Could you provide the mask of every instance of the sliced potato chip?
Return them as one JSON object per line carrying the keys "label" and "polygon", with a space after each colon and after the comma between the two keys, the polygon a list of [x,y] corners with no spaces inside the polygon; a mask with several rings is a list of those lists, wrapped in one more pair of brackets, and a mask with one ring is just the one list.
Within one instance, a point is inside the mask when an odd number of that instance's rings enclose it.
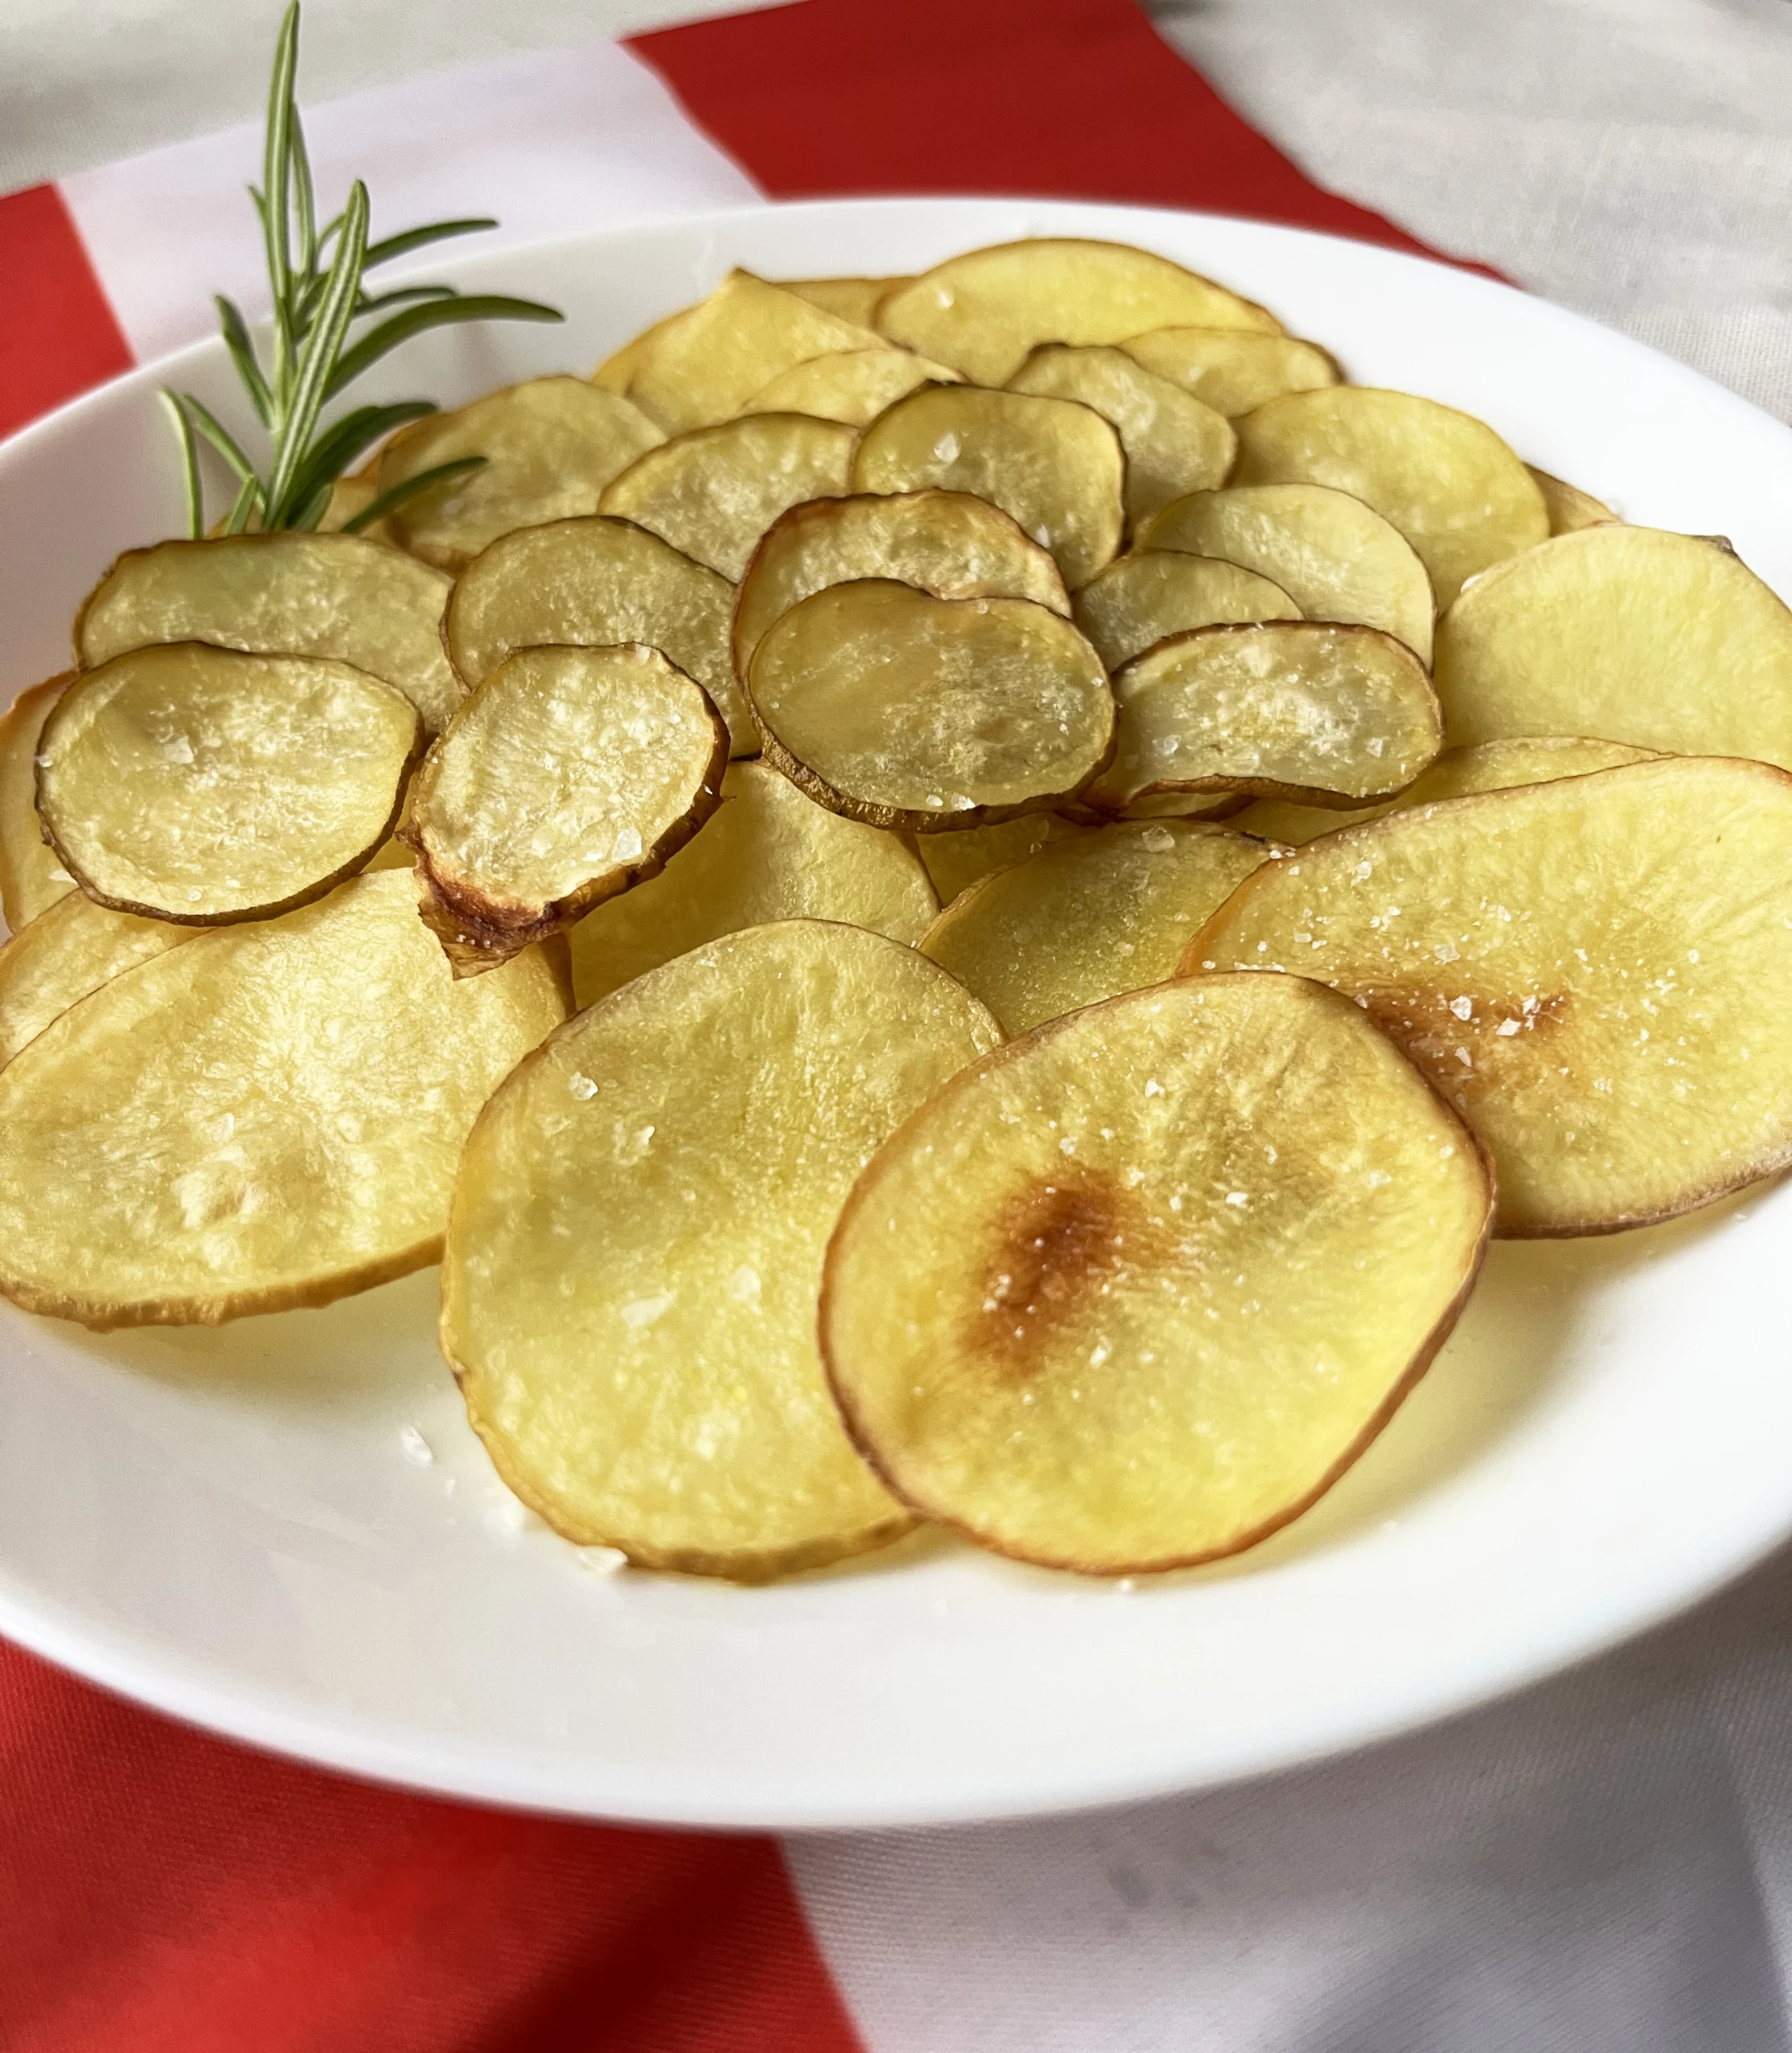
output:
{"label": "sliced potato chip", "polygon": [[1167,635],[1201,626],[1302,618],[1299,606],[1273,581],[1231,562],[1171,550],[1134,551],[1108,566],[1077,594],[1074,616],[1112,672]]}
{"label": "sliced potato chip", "polygon": [[1359,500],[1323,486],[1293,484],[1232,488],[1175,501],[1145,524],[1135,541],[1137,550],[1179,550],[1230,561],[1270,579],[1285,591],[1306,618],[1376,627],[1402,640],[1426,663],[1431,658],[1434,605],[1430,577],[1419,557],[1398,529]]}
{"label": "sliced potato chip", "polygon": [[322,901],[273,921],[208,931],[115,978],[46,1026],[0,1073],[0,1291],[26,1309],[101,1328],[154,1323],[216,1323],[247,1314],[325,1302],[427,1265],[439,1253],[455,1168],[476,1111],[512,1066],[567,1014],[564,983],[540,950],[487,977],[455,984],[439,949],[417,919],[414,879],[389,870],[356,878]]}
{"label": "sliced potato chip", "polygon": [[1551,536],[1576,532],[1588,527],[1616,522],[1619,516],[1601,502],[1577,488],[1533,466],[1527,467],[1543,495],[1548,516]]}
{"label": "sliced potato chip", "polygon": [[659,871],[720,802],[720,782],[728,755],[727,729],[702,689],[654,649],[631,645],[609,648],[547,647],[518,651],[493,670],[469,698],[417,775],[405,836],[417,850],[424,885],[423,913],[459,975],[491,968],[536,941],[571,926],[587,909]]}
{"label": "sliced potato chip", "polygon": [[198,929],[111,910],[75,889],[40,913],[0,948],[0,1068],[63,1013],[119,974],[192,937]]}
{"label": "sliced potato chip", "polygon": [[1149,371],[1179,385],[1213,408],[1229,416],[1242,414],[1286,392],[1316,389],[1341,382],[1342,371],[1329,354],[1312,342],[1242,330],[1180,326],[1162,328],[1124,339],[1118,346]]}
{"label": "sliced potato chip", "polygon": [[1179,1567],[1246,1549],[1310,1506],[1376,1436],[1444,1341],[1472,1286],[1485,1248],[1492,1180],[1470,1133],[1355,1007],[1301,978],[1202,978],[1131,993],[1045,1026],[955,1077],[883,1146],[856,1184],[827,1249],[820,1319],[823,1359],[853,1437],[902,1497],[985,1547],[1047,1565],[1110,1575]]}
{"label": "sliced potato chip", "polygon": [[1393,796],[1431,761],[1441,745],[1441,715],[1424,667],[1405,644],[1372,628],[1315,622],[1279,622],[1267,625],[1207,627],[1167,638],[1122,668],[1112,682],[1119,716],[1114,763],[1084,794],[1088,803],[1114,812],[1156,793],[1236,791],[1344,805]]}
{"label": "sliced potato chip", "polygon": [[897,343],[951,365],[979,385],[1000,387],[1015,374],[1031,350],[1045,342],[1092,346],[1116,343],[1152,328],[1183,325],[1279,332],[1279,325],[1266,310],[1164,257],[1128,245],[1075,238],[1036,238],[990,247],[953,257],[891,290],[879,302],[874,326]]}
{"label": "sliced potato chip", "polygon": [[443,1275],[443,1346],[460,1380],[471,1421],[509,1485],[569,1538],[618,1547],[637,1563],[754,1581],[887,1543],[912,1523],[852,1451],[830,1398],[815,1346],[815,1308],[822,1253],[841,1201],[865,1158],[940,1083],[1000,1039],[993,1019],[956,982],[908,947],[851,926],[797,920],[729,935],[634,980],[560,1032],[499,1091],[470,1140],[455,1196]]}
{"label": "sliced potato chip", "polygon": [[330,658],[351,665],[397,687],[412,700],[431,734],[444,727],[464,693],[444,654],[441,629],[452,581],[440,569],[358,535],[289,531],[199,541],[171,541],[122,554],[89,597],[75,621],[77,661],[86,670],[131,650],[156,644],[200,641],[253,654]]}
{"label": "sliced potato chip", "polygon": [[768,763],[742,763],[730,767],[722,786],[723,804],[698,836],[669,861],[662,874],[597,907],[572,930],[572,958],[576,1002],[585,1006],[661,964],[730,933],[791,918],[823,919],[864,928],[907,944],[917,942],[938,913],[938,899],[908,838],[846,819],[816,804]]}
{"label": "sliced potato chip", "polygon": [[1439,623],[1435,677],[1451,740],[1468,743],[1509,736],[1593,732],[1648,749],[1750,756],[1792,767],[1792,610],[1738,559],[1699,537],[1612,524],[1560,537],[1479,579]]}
{"label": "sliced potato chip", "polygon": [[414,555],[455,571],[491,541],[515,528],[597,512],[602,488],[639,456],[665,439],[658,427],[630,402],[583,379],[555,375],[501,388],[451,413],[432,415],[415,424],[387,445],[380,462],[376,487],[381,492],[441,464],[476,455],[483,464],[405,501],[387,519],[395,539]]}
{"label": "sliced potato chip", "polygon": [[662,334],[693,310],[686,306],[650,325],[609,355],[593,371],[592,383],[601,388],[625,396],[637,367],[648,360]]}
{"label": "sliced potato chip", "polygon": [[444,626],[443,638],[458,674],[471,687],[518,649],[544,645],[606,646],[637,642],[658,649],[706,690],[727,723],[736,755],[756,753],[759,740],[729,655],[729,627],[734,593],[727,581],[645,530],[623,520],[596,516],[539,525],[503,537],[475,559],[457,581]]}
{"label": "sliced potato chip", "polygon": [[731,641],[736,674],[744,678],[752,653],[764,630],[801,600],[832,585],[870,577],[890,577],[945,599],[997,596],[1029,598],[1068,618],[1071,605],[1053,558],[999,508],[969,493],[924,489],[910,493],[826,498],[793,508],[767,530],[748,567],[736,598]]}
{"label": "sliced potato chip", "polygon": [[1290,394],[1268,402],[1235,423],[1240,443],[1235,480],[1242,485],[1300,483],[1325,485],[1352,494],[1384,516],[1411,544],[1429,572],[1439,607],[1447,605],[1466,581],[1493,564],[1546,540],[1550,520],[1541,491],[1522,462],[1487,424],[1440,403],[1404,393],[1353,386]]}
{"label": "sliced potato chip", "polygon": [[1499,1173],[1500,1233],[1528,1237],[1615,1231],[1692,1209],[1792,1162],[1792,950],[1786,948],[1786,905],[1792,897],[1792,779],[1769,766],[1733,759],[1669,758],[1403,811],[1321,840],[1252,877],[1190,946],[1185,968],[1282,967],[1323,980],[1357,999],[1462,1111],[1493,1154]]}
{"label": "sliced potato chip", "polygon": [[1648,759],[1652,752],[1588,737],[1531,737],[1492,742],[1446,751],[1395,799],[1381,806],[1341,811],[1274,800],[1254,800],[1232,823],[1236,830],[1288,845],[1301,845],[1324,833],[1391,812],[1488,791],[1548,781]]}
{"label": "sliced potato chip", "polygon": [[134,650],[83,674],[67,688],[42,728],[37,755],[38,810],[62,861],[89,897],[115,909],[185,923],[207,924],[268,917],[317,898],[369,860],[396,824],[409,767],[423,747],[421,724],[413,703],[394,686],[342,662],[317,658],[253,655],[189,642]]}
{"label": "sliced potato chip", "polygon": [[1118,435],[1110,423],[1081,403],[963,387],[929,385],[895,403],[864,430],[853,463],[852,489],[856,492],[904,493],[929,487],[969,492],[1009,512],[1028,536],[1052,553],[1066,581],[1074,589],[1092,577],[1117,554],[1123,535],[1125,464]]}
{"label": "sliced potato chip", "polygon": [[1109,420],[1120,436],[1126,461],[1124,499],[1128,521],[1138,523],[1175,498],[1223,484],[1236,453],[1237,439],[1224,416],[1170,381],[1158,376],[1120,349],[1046,344],[1034,350],[1007,385],[1009,391],[1082,402]]}
{"label": "sliced potato chip", "polygon": [[[625,395],[670,435],[726,420],[781,372],[826,353],[880,347],[880,335],[829,313],[805,298],[737,269],[705,300],[657,325],[630,345]],[[610,385],[614,375],[609,364],[601,368],[598,383]]]}
{"label": "sliced potato chip", "polygon": [[601,511],[631,520],[732,581],[740,579],[761,537],[778,517],[795,504],[847,492],[856,435],[844,423],[791,413],[761,413],[684,433],[641,457],[605,488]]}
{"label": "sliced potato chip", "polygon": [[1086,831],[1086,826],[1056,812],[1038,812],[957,832],[916,836],[916,845],[941,906],[949,905],[961,893],[985,877],[1025,860],[1048,844],[1074,838]]}
{"label": "sliced potato chip", "polygon": [[880,301],[895,287],[909,282],[906,277],[846,277],[797,281],[773,281],[839,318],[868,329],[875,328],[875,312]]}
{"label": "sliced potato chip", "polygon": [[[334,532],[343,531],[372,504],[380,493],[376,474],[371,472],[339,478],[333,486],[326,508],[318,525],[320,532]],[[396,545],[386,521],[382,519],[356,531],[370,540]]]}
{"label": "sliced potato chip", "polygon": [[35,798],[35,758],[42,727],[73,674],[63,674],[30,687],[21,694],[0,721],[0,903],[9,930],[15,934],[50,905],[76,889],[74,881],[44,840]]}
{"label": "sliced potato chip", "polygon": [[1269,852],[1264,844],[1218,827],[1173,821],[1114,824],[1042,848],[1026,860],[984,878],[943,911],[920,945],[923,952],[957,976],[994,1014],[1006,1035],[1018,1035],[1048,1019],[1174,975],[1190,937]]}
{"label": "sliced potato chip", "polygon": [[887,579],[834,585],[800,602],[762,637],[752,660],[747,686],[770,760],[821,804],[872,824],[929,832],[1045,809],[1082,787],[1105,763],[1113,746],[1114,704],[1099,656],[1074,628],[1047,608],[1011,597],[942,600]]}
{"label": "sliced potato chip", "polygon": [[895,401],[925,383],[956,381],[957,373],[908,351],[890,347],[829,353],[782,373],[742,407],[742,413],[790,412],[862,426]]}

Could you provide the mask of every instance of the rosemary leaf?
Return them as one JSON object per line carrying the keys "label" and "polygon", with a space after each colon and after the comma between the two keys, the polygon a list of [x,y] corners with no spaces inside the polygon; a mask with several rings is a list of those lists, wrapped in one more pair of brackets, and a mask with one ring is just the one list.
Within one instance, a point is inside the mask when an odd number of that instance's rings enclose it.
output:
{"label": "rosemary leaf", "polygon": [[540,303],[503,295],[465,294],[417,305],[390,317],[362,338],[343,354],[326,388],[331,396],[401,343],[433,328],[463,322],[500,318],[557,322],[565,318],[559,310]]}
{"label": "rosemary leaf", "polygon": [[315,524],[299,517],[298,510],[321,488],[326,500],[330,486],[370,449],[394,430],[438,411],[433,402],[419,400],[358,408],[333,423],[310,447],[293,481],[288,496],[295,510],[289,524],[301,528]]}
{"label": "rosemary leaf", "polygon": [[483,466],[487,460],[479,455],[451,460],[403,480],[382,492],[343,525],[345,532],[360,532],[419,494],[455,476]]}
{"label": "rosemary leaf", "polygon": [[245,320],[237,306],[224,295],[214,295],[225,341],[258,418],[265,429],[272,426],[272,396],[255,354]]}
{"label": "rosemary leaf", "polygon": [[192,539],[200,539],[204,532],[203,500],[196,443],[190,420],[176,395],[164,387],[160,397],[171,415],[182,448],[183,475],[188,533]]}
{"label": "rosemary leaf", "polygon": [[352,187],[329,278],[295,373],[281,444],[277,447],[267,488],[267,522],[271,528],[285,524],[288,495],[325,400],[346,380],[332,381],[332,369],[338,370],[342,345],[352,319],[365,248],[369,206],[366,187],[358,180]]}
{"label": "rosemary leaf", "polygon": [[443,239],[495,229],[500,225],[496,218],[480,217],[451,220],[418,227],[370,245],[363,267],[368,270]]}

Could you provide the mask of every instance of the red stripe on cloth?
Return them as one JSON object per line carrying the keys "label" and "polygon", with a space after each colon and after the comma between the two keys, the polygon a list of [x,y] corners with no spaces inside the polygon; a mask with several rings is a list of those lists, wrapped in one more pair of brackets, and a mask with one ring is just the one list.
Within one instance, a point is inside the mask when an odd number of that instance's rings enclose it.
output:
{"label": "red stripe on cloth", "polygon": [[0,1644],[0,2045],[12,2053],[862,2053],[805,1925],[779,1853],[771,1840],[617,1828],[491,1812],[350,1782],[228,1744],[129,1707]]}
{"label": "red stripe on cloth", "polygon": [[1436,254],[1385,219],[1317,185],[1233,111],[1157,33],[1132,0],[795,0],[796,4],[646,34],[629,46],[662,75],[696,120],[776,199],[876,193],[977,192],[1099,200],[1200,209],[1317,229],[1427,255]]}
{"label": "red stripe on cloth", "polygon": [[0,278],[6,281],[6,305],[0,316],[0,435],[6,435],[132,365],[132,356],[61,196],[53,186],[43,185],[0,197]]}

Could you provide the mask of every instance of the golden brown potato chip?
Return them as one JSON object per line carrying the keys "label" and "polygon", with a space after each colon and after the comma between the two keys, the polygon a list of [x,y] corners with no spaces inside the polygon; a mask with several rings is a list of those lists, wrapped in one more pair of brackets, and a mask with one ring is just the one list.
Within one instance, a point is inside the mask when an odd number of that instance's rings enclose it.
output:
{"label": "golden brown potato chip", "polygon": [[580,1015],[500,1090],[470,1139],[455,1195],[443,1274],[443,1346],[459,1379],[472,1422],[510,1486],[569,1538],[618,1547],[638,1564],[757,1581],[885,1544],[912,1523],[852,1451],[829,1396],[815,1342],[821,1255],[842,1200],[866,1157],[934,1088],[1001,1038],[988,1014],[950,978],[908,947],[850,926],[796,920],[730,935],[643,975]]}
{"label": "golden brown potato chip", "polygon": [[1074,617],[1111,672],[1167,636],[1204,626],[1301,618],[1301,609],[1273,581],[1231,562],[1171,550],[1135,551],[1110,565],[1077,593]]}
{"label": "golden brown potato chip", "polygon": [[1406,642],[1426,663],[1431,659],[1434,605],[1430,577],[1418,557],[1398,530],[1359,500],[1321,485],[1291,484],[1230,488],[1175,501],[1146,524],[1135,540],[1136,549],[1180,550],[1230,561],[1272,580],[1285,591],[1306,618],[1377,627]]}
{"label": "golden brown potato chip", "polygon": [[753,650],[766,629],[800,601],[830,585],[870,577],[889,577],[945,598],[1001,596],[1028,598],[1068,618],[1071,605],[1053,558],[999,508],[969,493],[924,489],[910,493],[827,498],[791,508],[765,532],[749,565],[735,600],[732,642],[736,674],[744,678]]}
{"label": "golden brown potato chip", "polygon": [[907,277],[846,277],[809,280],[773,281],[839,318],[868,329],[875,328],[875,312],[879,302],[893,288],[908,282]]}
{"label": "golden brown potato chip", "polygon": [[442,941],[457,974],[475,974],[571,925],[593,906],[656,874],[718,805],[728,750],[726,728],[705,692],[655,649],[628,645],[609,648],[548,647],[518,651],[487,676],[430,752],[414,786],[405,839],[418,851],[424,889],[422,917]]}
{"label": "golden brown potato chip", "polygon": [[828,1373],[855,1440],[901,1497],[982,1545],[1046,1565],[1110,1575],[1181,1567],[1246,1549],[1311,1505],[1376,1436],[1447,1336],[1479,1269],[1492,1203],[1491,1178],[1470,1133],[1355,1007],[1301,978],[1202,978],[1131,993],[1048,1024],[956,1076],[884,1145],[856,1184],[827,1248],[820,1337]]}
{"label": "golden brown potato chip", "polygon": [[[670,435],[726,420],[781,372],[824,354],[880,346],[880,335],[838,317],[793,292],[737,269],[707,298],[653,327],[627,347],[625,395]],[[618,366],[615,358],[600,369],[597,383],[613,387]]]}
{"label": "golden brown potato chip", "polygon": [[74,680],[45,723],[37,753],[37,807],[60,859],[89,897],[115,909],[185,923],[208,924],[268,917],[318,898],[366,862],[396,824],[408,770],[424,744],[417,709],[399,690],[345,663],[317,658],[259,656],[192,642],[148,646],[111,659]]}
{"label": "golden brown potato chip", "polygon": [[1792,610],[1737,558],[1701,538],[1612,524],[1560,537],[1479,579],[1439,623],[1435,674],[1451,740],[1464,743],[1512,735],[1592,732],[1660,751],[1746,755],[1792,767]]}
{"label": "golden brown potato chip", "polygon": [[769,759],[819,804],[871,824],[931,832],[1043,809],[1081,788],[1106,760],[1113,743],[1114,704],[1100,658],[1073,626],[1046,608],[1013,598],[941,600],[889,580],[865,580],[825,589],[787,613],[758,642],[747,684]]}
{"label": "golden brown potato chip", "polygon": [[46,909],[0,948],[0,1068],[71,1006],[128,969],[192,937],[198,929],[117,912],[96,904],[77,889]]}
{"label": "golden brown potato chip", "polygon": [[1137,524],[1175,498],[1223,484],[1236,453],[1236,438],[1224,416],[1168,380],[1160,378],[1119,349],[1046,344],[1034,350],[1007,385],[1009,391],[1081,402],[1108,419],[1119,435],[1126,461],[1124,499],[1127,520]]}
{"label": "golden brown potato chip", "polygon": [[1242,485],[1299,483],[1325,485],[1353,494],[1385,516],[1411,544],[1429,572],[1439,607],[1448,605],[1469,577],[1547,538],[1550,520],[1542,492],[1522,462],[1488,425],[1463,412],[1410,394],[1339,385],[1272,399],[1235,423],[1240,443],[1235,481]]}
{"label": "golden brown potato chip", "polygon": [[1322,980],[1357,999],[1462,1112],[1495,1156],[1502,1234],[1554,1236],[1613,1231],[1688,1211],[1792,1162],[1792,966],[1785,909],[1792,897],[1792,779],[1768,766],[1732,759],[1667,758],[1406,811],[1324,838],[1251,877],[1190,946],[1185,969],[1280,968]]}
{"label": "golden brown potato chip", "polygon": [[626,518],[669,542],[687,556],[735,582],[741,577],[762,535],[783,513],[798,504],[847,492],[856,435],[850,426],[791,413],[761,413],[685,433],[642,456],[612,482],[601,497],[604,513]]}
{"label": "golden brown potato chip", "polygon": [[1054,556],[1067,585],[1075,589],[1117,554],[1123,532],[1125,463],[1118,435],[1110,423],[1079,402],[932,384],[897,402],[865,428],[853,462],[852,489],[857,493],[905,493],[930,487],[965,492],[988,500],[1013,516],[1026,534]]}
{"label": "golden brown potato chip", "polygon": [[322,901],[273,921],[208,930],[109,982],[45,1027],[0,1073],[0,1290],[26,1309],[103,1328],[153,1323],[216,1323],[250,1313],[323,1303],[426,1265],[437,1257],[455,1166],[476,1112],[497,1083],[567,1013],[564,982],[539,950],[487,977],[455,984],[439,947],[419,921],[411,876],[388,870],[354,879]]}
{"label": "golden brown potato chip", "polygon": [[204,642],[253,654],[334,659],[382,678],[410,697],[431,733],[441,731],[465,694],[443,651],[441,629],[452,581],[440,569],[358,535],[288,531],[199,541],[172,541],[122,554],[87,600],[75,623],[75,654],[85,670],[131,650],[163,643]]}
{"label": "golden brown potato chip", "polygon": [[1027,859],[1049,844],[1071,839],[1087,831],[1086,826],[1055,812],[1030,813],[993,824],[947,834],[915,836],[916,846],[941,906],[949,905],[965,889],[984,877]]}
{"label": "golden brown potato chip", "polygon": [[1000,387],[1015,374],[1031,350],[1045,342],[1092,346],[1116,343],[1152,328],[1185,324],[1279,333],[1279,325],[1265,310],[1161,257],[1128,245],[1076,238],[1038,238],[997,245],[953,257],[889,291],[878,303],[874,325],[892,341],[953,366],[980,386]]}
{"label": "golden brown potato chip", "polygon": [[22,691],[0,721],[0,903],[9,931],[16,933],[49,906],[77,887],[55,852],[44,841],[35,800],[35,759],[41,729],[72,674],[63,674]]}
{"label": "golden brown potato chip", "polygon": [[1174,975],[1190,937],[1270,852],[1264,844],[1216,826],[1166,821],[1114,824],[1042,848],[1024,861],[983,878],[944,910],[920,943],[922,951],[959,978],[993,1013],[1007,1035],[1019,1035],[1048,1019]]}
{"label": "golden brown potato chip", "polygon": [[[721,808],[658,876],[597,907],[572,932],[572,962],[576,1002],[586,1006],[650,970],[726,934],[791,918],[823,919],[864,928],[908,944],[917,942],[936,916],[939,903],[920,859],[904,836],[847,820],[815,804],[787,779],[765,763],[740,763],[730,767],[722,782]],[[926,844],[968,837],[926,836]]]}
{"label": "golden brown potato chip", "polygon": [[1162,328],[1124,339],[1119,346],[1148,370],[1179,385],[1228,417],[1241,414],[1286,392],[1320,388],[1341,382],[1341,369],[1329,353],[1309,341],[1241,330],[1182,326]]}
{"label": "golden brown potato chip", "polygon": [[1446,751],[1394,800],[1371,808],[1339,811],[1276,800],[1255,800],[1232,822],[1236,830],[1288,845],[1301,845],[1326,832],[1389,812],[1484,792],[1576,775],[1650,759],[1651,751],[1587,737],[1531,737],[1492,742]]}
{"label": "golden brown potato chip", "polygon": [[758,737],[732,667],[728,639],[734,590],[726,580],[629,521],[595,515],[513,532],[483,550],[458,579],[444,626],[444,641],[458,674],[472,687],[519,648],[549,645],[602,646],[636,642],[657,648],[705,688],[727,722],[735,754],[757,753]]}
{"label": "golden brown potato chip", "polygon": [[1619,517],[1601,502],[1577,488],[1533,466],[1527,467],[1543,495],[1549,520],[1551,536],[1576,532],[1590,526],[1616,522]]}
{"label": "golden brown potato chip", "polygon": [[1114,812],[1155,793],[1240,792],[1344,805],[1391,796],[1407,785],[1438,753],[1442,719],[1426,671],[1406,644],[1369,627],[1312,622],[1207,627],[1167,638],[1122,668],[1112,682],[1119,718],[1114,763],[1084,794],[1088,803]]}
{"label": "golden brown potato chip", "polygon": [[387,519],[395,540],[416,556],[455,571],[493,540],[517,527],[595,512],[604,487],[639,456],[665,439],[658,427],[629,402],[582,379],[556,375],[501,388],[453,412],[429,416],[389,443],[379,464],[376,488],[381,492],[439,465],[473,456],[483,456],[483,464],[403,502]]}
{"label": "golden brown potato chip", "polygon": [[905,350],[890,347],[835,352],[815,358],[781,374],[742,407],[742,413],[790,412],[862,426],[900,397],[928,383],[956,380],[957,373]]}

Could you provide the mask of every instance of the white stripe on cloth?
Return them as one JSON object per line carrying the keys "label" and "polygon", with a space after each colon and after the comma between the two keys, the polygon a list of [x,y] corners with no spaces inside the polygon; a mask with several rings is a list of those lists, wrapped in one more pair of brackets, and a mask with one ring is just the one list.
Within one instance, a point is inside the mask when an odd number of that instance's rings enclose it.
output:
{"label": "white stripe on cloth", "polygon": [[[322,209],[333,212],[356,175],[369,184],[376,237],[439,217],[496,216],[500,229],[451,245],[459,252],[758,200],[762,196],[747,175],[690,120],[658,76],[620,45],[601,43],[375,88],[305,109],[305,128]],[[64,178],[59,186],[135,354],[146,361],[214,331],[213,292],[235,297],[253,321],[269,312],[258,230],[245,186],[260,179],[261,131],[256,124]]]}

